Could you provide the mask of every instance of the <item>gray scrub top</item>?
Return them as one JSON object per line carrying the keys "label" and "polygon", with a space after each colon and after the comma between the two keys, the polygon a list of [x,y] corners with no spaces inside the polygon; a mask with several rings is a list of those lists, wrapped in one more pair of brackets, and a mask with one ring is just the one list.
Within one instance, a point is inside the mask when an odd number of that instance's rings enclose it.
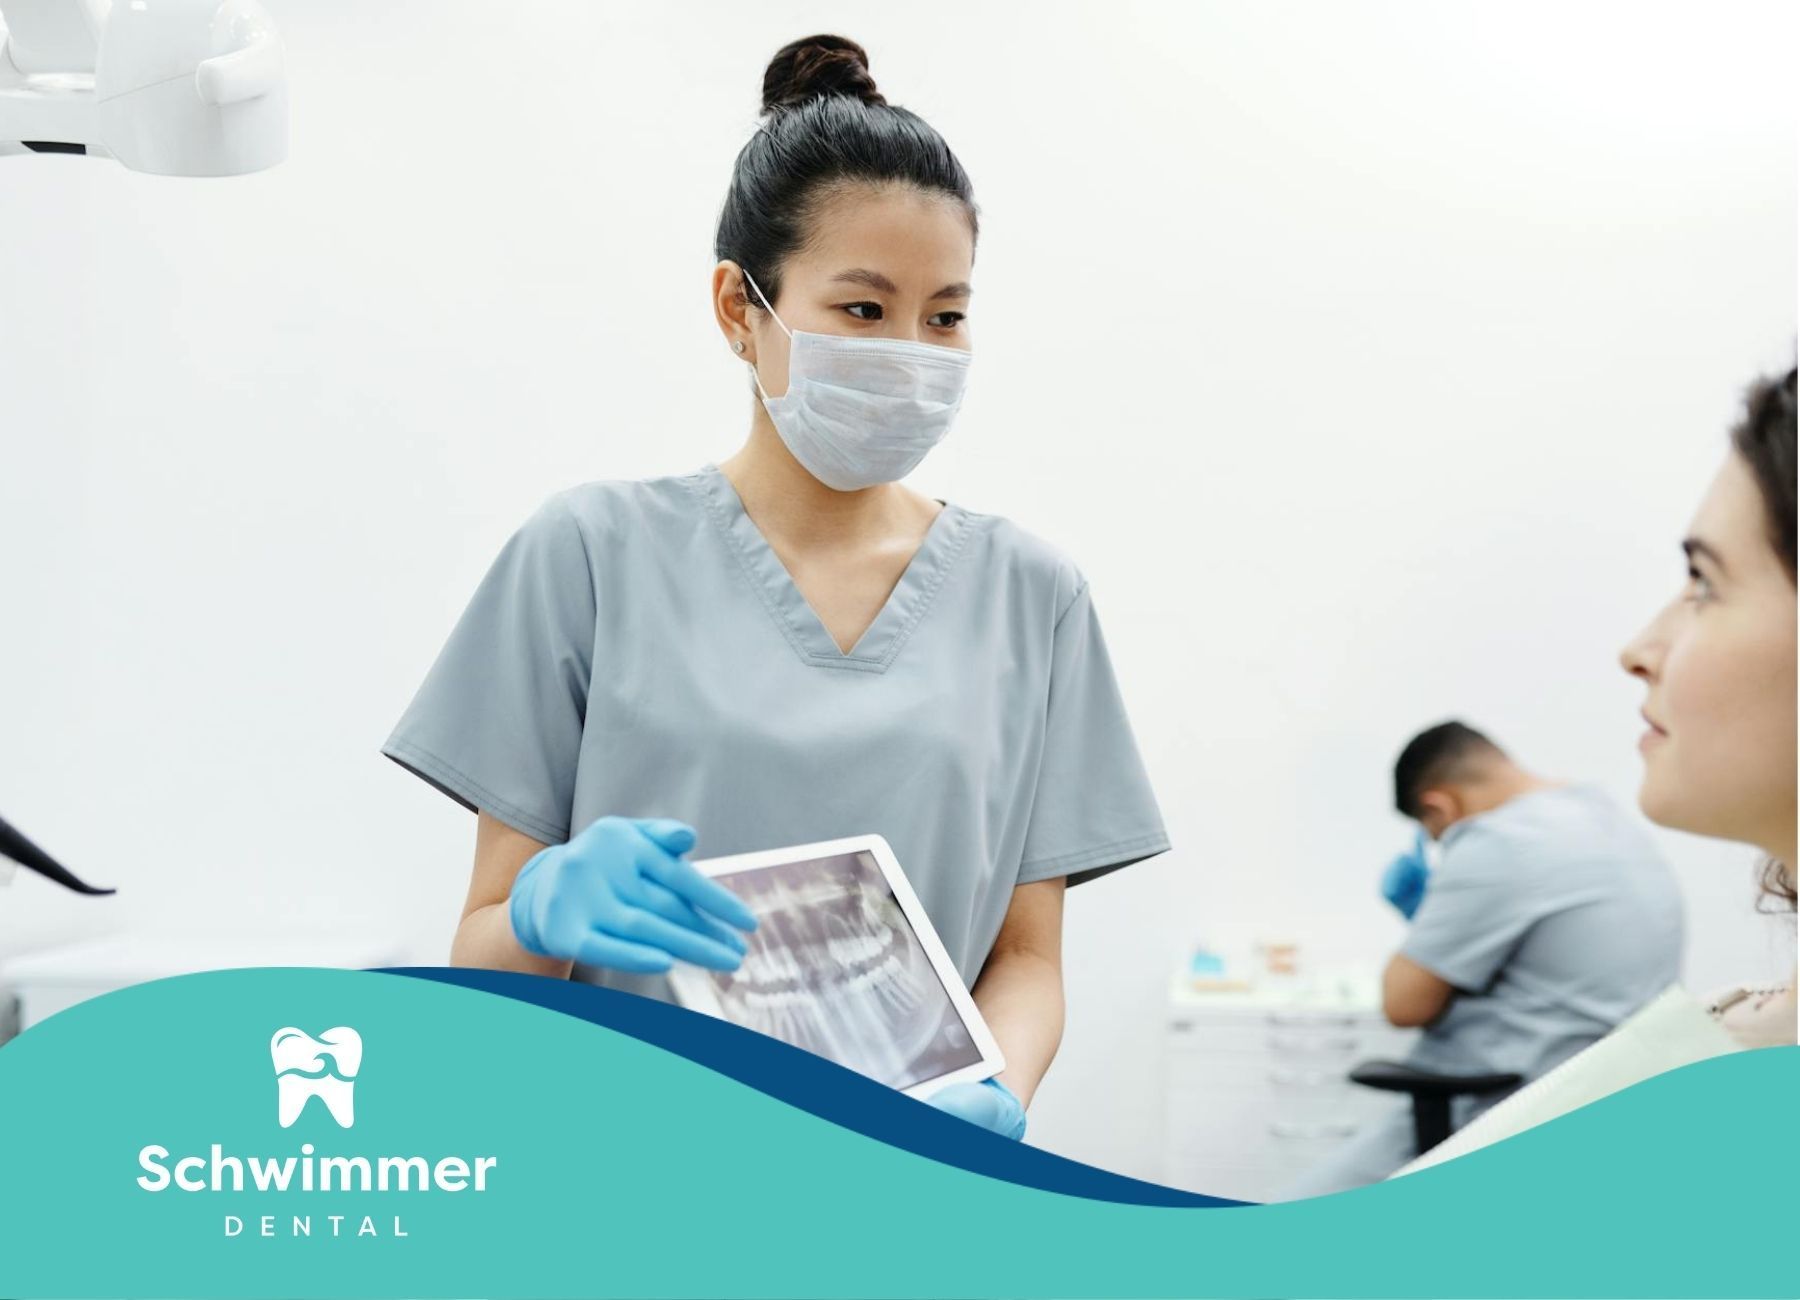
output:
{"label": "gray scrub top", "polygon": [[[698,831],[697,859],[872,832],[886,837],[966,983],[979,975],[1017,885],[1066,875],[1072,885],[1165,851],[1170,845],[1125,712],[1086,581],[1069,560],[1009,521],[946,503],[876,619],[848,655],[839,650],[716,466],[683,476],[588,484],[553,496],[510,538],[382,751],[468,807],[481,809],[539,841],[559,844],[603,814],[680,818]],[[662,982],[577,967],[576,978],[662,995]]]}
{"label": "gray scrub top", "polygon": [[1599,1038],[1677,979],[1683,944],[1683,908],[1674,875],[1647,832],[1598,787],[1575,785],[1533,791],[1452,826],[1443,838],[1442,864],[1434,873],[1400,952],[1457,988],[1445,1012],[1423,1032],[1411,1059],[1421,1067],[1449,1072],[1516,1072],[1533,1079]]}

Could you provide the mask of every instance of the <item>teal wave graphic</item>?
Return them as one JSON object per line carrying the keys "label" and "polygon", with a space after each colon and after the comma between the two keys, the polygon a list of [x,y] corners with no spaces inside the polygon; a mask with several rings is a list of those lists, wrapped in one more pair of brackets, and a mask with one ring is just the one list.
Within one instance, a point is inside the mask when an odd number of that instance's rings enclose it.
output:
{"label": "teal wave graphic", "polygon": [[[1311,1202],[1229,1209],[1097,1199],[1012,1182],[883,1142],[630,1034],[530,1003],[430,979],[328,969],[217,971],[128,988],[51,1016],[0,1051],[0,1295],[1214,1296],[1797,1296],[1800,1276],[1785,1226],[1800,1146],[1786,1110],[1800,1090],[1800,1048],[1743,1052],[1662,1075],[1503,1143],[1414,1176]],[[267,1097],[269,1031],[287,1021],[353,1024],[382,1054],[383,1069],[359,1078],[355,1130],[281,1131]],[[429,1188],[382,1192],[210,1190],[214,1164],[295,1156],[307,1142],[322,1161],[416,1161],[434,1173]],[[118,1086],[117,1060],[155,1058],[172,1024],[202,1027],[184,1035],[184,1069]],[[140,1186],[147,1147],[171,1175],[184,1157],[191,1190]],[[490,1158],[484,1191],[453,1175]]]}
{"label": "teal wave graphic", "polygon": [[1134,1204],[1230,1208],[1244,1203],[1196,1194],[1114,1174],[976,1128],[811,1053],[741,1027],[667,1003],[583,983],[469,968],[391,968],[389,972],[477,989],[551,1009],[633,1037],[672,1052],[824,1119],[898,1148],[986,1176],[1069,1195]]}

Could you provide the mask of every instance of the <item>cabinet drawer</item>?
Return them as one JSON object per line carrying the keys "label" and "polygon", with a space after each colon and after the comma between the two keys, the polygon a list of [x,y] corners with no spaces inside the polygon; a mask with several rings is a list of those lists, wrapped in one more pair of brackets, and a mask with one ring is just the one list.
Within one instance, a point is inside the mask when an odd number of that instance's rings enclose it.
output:
{"label": "cabinet drawer", "polygon": [[1207,1194],[1262,1202],[1275,1200],[1295,1179],[1330,1158],[1365,1129],[1363,1122],[1340,1120],[1315,1123],[1269,1123],[1232,1133],[1202,1132],[1180,1135],[1166,1144],[1163,1153],[1163,1182]]}
{"label": "cabinet drawer", "polygon": [[1330,1136],[1341,1129],[1354,1130],[1375,1116],[1386,1114],[1392,1098],[1342,1081],[1315,1086],[1267,1086],[1255,1088],[1210,1088],[1172,1089],[1165,1095],[1165,1138],[1176,1143],[1211,1135],[1218,1141],[1237,1141],[1247,1134],[1260,1143],[1275,1138],[1296,1138],[1303,1129],[1320,1136]]}
{"label": "cabinet drawer", "polygon": [[1342,1116],[1307,1119],[1281,1119],[1264,1117],[1258,1123],[1229,1128],[1212,1127],[1170,1132],[1164,1156],[1170,1168],[1203,1171],[1218,1167],[1263,1168],[1284,1179],[1331,1155],[1343,1144],[1363,1131],[1368,1121],[1360,1118]]}
{"label": "cabinet drawer", "polygon": [[1211,1024],[1175,1021],[1169,1025],[1170,1054],[1270,1054],[1288,1057],[1334,1057],[1357,1053],[1373,1040],[1365,1025],[1339,1024],[1292,1025],[1257,1023]]}
{"label": "cabinet drawer", "polygon": [[1241,1051],[1171,1050],[1164,1060],[1164,1074],[1171,1086],[1318,1086],[1346,1081],[1349,1070],[1370,1056],[1361,1043],[1332,1044],[1303,1051]]}
{"label": "cabinet drawer", "polygon": [[1171,1013],[1167,1022],[1171,1030],[1189,1029],[1206,1033],[1235,1030],[1268,1030],[1319,1033],[1358,1031],[1370,1028],[1388,1028],[1384,1019],[1374,1013],[1320,1012],[1266,1010],[1262,1011],[1224,1013],[1200,1011]]}

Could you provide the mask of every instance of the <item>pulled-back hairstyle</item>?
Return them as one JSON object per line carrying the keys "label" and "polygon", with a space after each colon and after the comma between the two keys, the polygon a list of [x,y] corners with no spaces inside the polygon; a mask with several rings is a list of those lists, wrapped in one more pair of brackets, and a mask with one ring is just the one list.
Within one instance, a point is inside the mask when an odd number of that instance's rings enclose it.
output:
{"label": "pulled-back hairstyle", "polygon": [[[1792,582],[1796,574],[1796,369],[1791,368],[1783,379],[1765,377],[1752,384],[1746,395],[1744,416],[1731,432],[1733,451],[1745,461],[1757,485],[1763,503],[1766,532],[1770,543]],[[1761,875],[1762,907],[1772,898],[1779,910],[1791,909],[1797,903],[1794,866],[1771,857],[1764,861]]]}
{"label": "pulled-back hairstyle", "polygon": [[1796,576],[1796,370],[1791,368],[1783,379],[1763,378],[1754,383],[1747,392],[1745,415],[1731,432],[1733,450],[1746,462],[1756,482],[1763,501],[1768,538],[1792,581]]}
{"label": "pulled-back hairstyle", "polygon": [[1481,767],[1494,758],[1503,756],[1503,751],[1485,735],[1461,722],[1453,720],[1433,726],[1418,734],[1405,747],[1396,761],[1394,775],[1396,808],[1405,816],[1418,820],[1423,810],[1419,800],[1424,791],[1446,783],[1470,779]]}
{"label": "pulled-back hairstyle", "polygon": [[850,184],[898,185],[948,196],[962,203],[975,236],[979,222],[970,179],[939,133],[916,114],[887,102],[870,75],[867,54],[859,44],[839,36],[819,34],[783,46],[767,67],[762,88],[763,121],[737,157],[715,236],[715,257],[745,267],[767,298],[755,305],[766,307],[779,296],[784,260],[807,242],[813,216],[824,202]]}

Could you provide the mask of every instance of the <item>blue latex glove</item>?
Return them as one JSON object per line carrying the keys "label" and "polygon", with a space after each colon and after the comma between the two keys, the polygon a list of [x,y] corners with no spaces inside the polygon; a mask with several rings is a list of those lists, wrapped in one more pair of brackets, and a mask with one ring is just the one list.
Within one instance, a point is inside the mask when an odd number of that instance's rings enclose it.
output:
{"label": "blue latex glove", "polygon": [[1026,1116],[1023,1106],[1014,1093],[996,1079],[991,1078],[978,1083],[953,1084],[935,1093],[927,1099],[928,1104],[957,1117],[1013,1140],[1022,1139],[1026,1129]]}
{"label": "blue latex glove", "polygon": [[665,971],[678,959],[716,970],[736,970],[748,946],[733,928],[756,929],[757,920],[743,902],[721,884],[705,876],[682,857],[697,842],[694,829],[678,821],[607,816],[595,821],[566,844],[546,848],[527,862],[513,883],[509,905],[510,924],[519,943],[529,952],[622,971],[649,973]]}
{"label": "blue latex glove", "polygon": [[1380,887],[1381,895],[1409,920],[1413,917],[1421,903],[1430,880],[1430,871],[1425,855],[1427,839],[1422,829],[1417,834],[1413,848],[1393,859],[1382,876]]}

